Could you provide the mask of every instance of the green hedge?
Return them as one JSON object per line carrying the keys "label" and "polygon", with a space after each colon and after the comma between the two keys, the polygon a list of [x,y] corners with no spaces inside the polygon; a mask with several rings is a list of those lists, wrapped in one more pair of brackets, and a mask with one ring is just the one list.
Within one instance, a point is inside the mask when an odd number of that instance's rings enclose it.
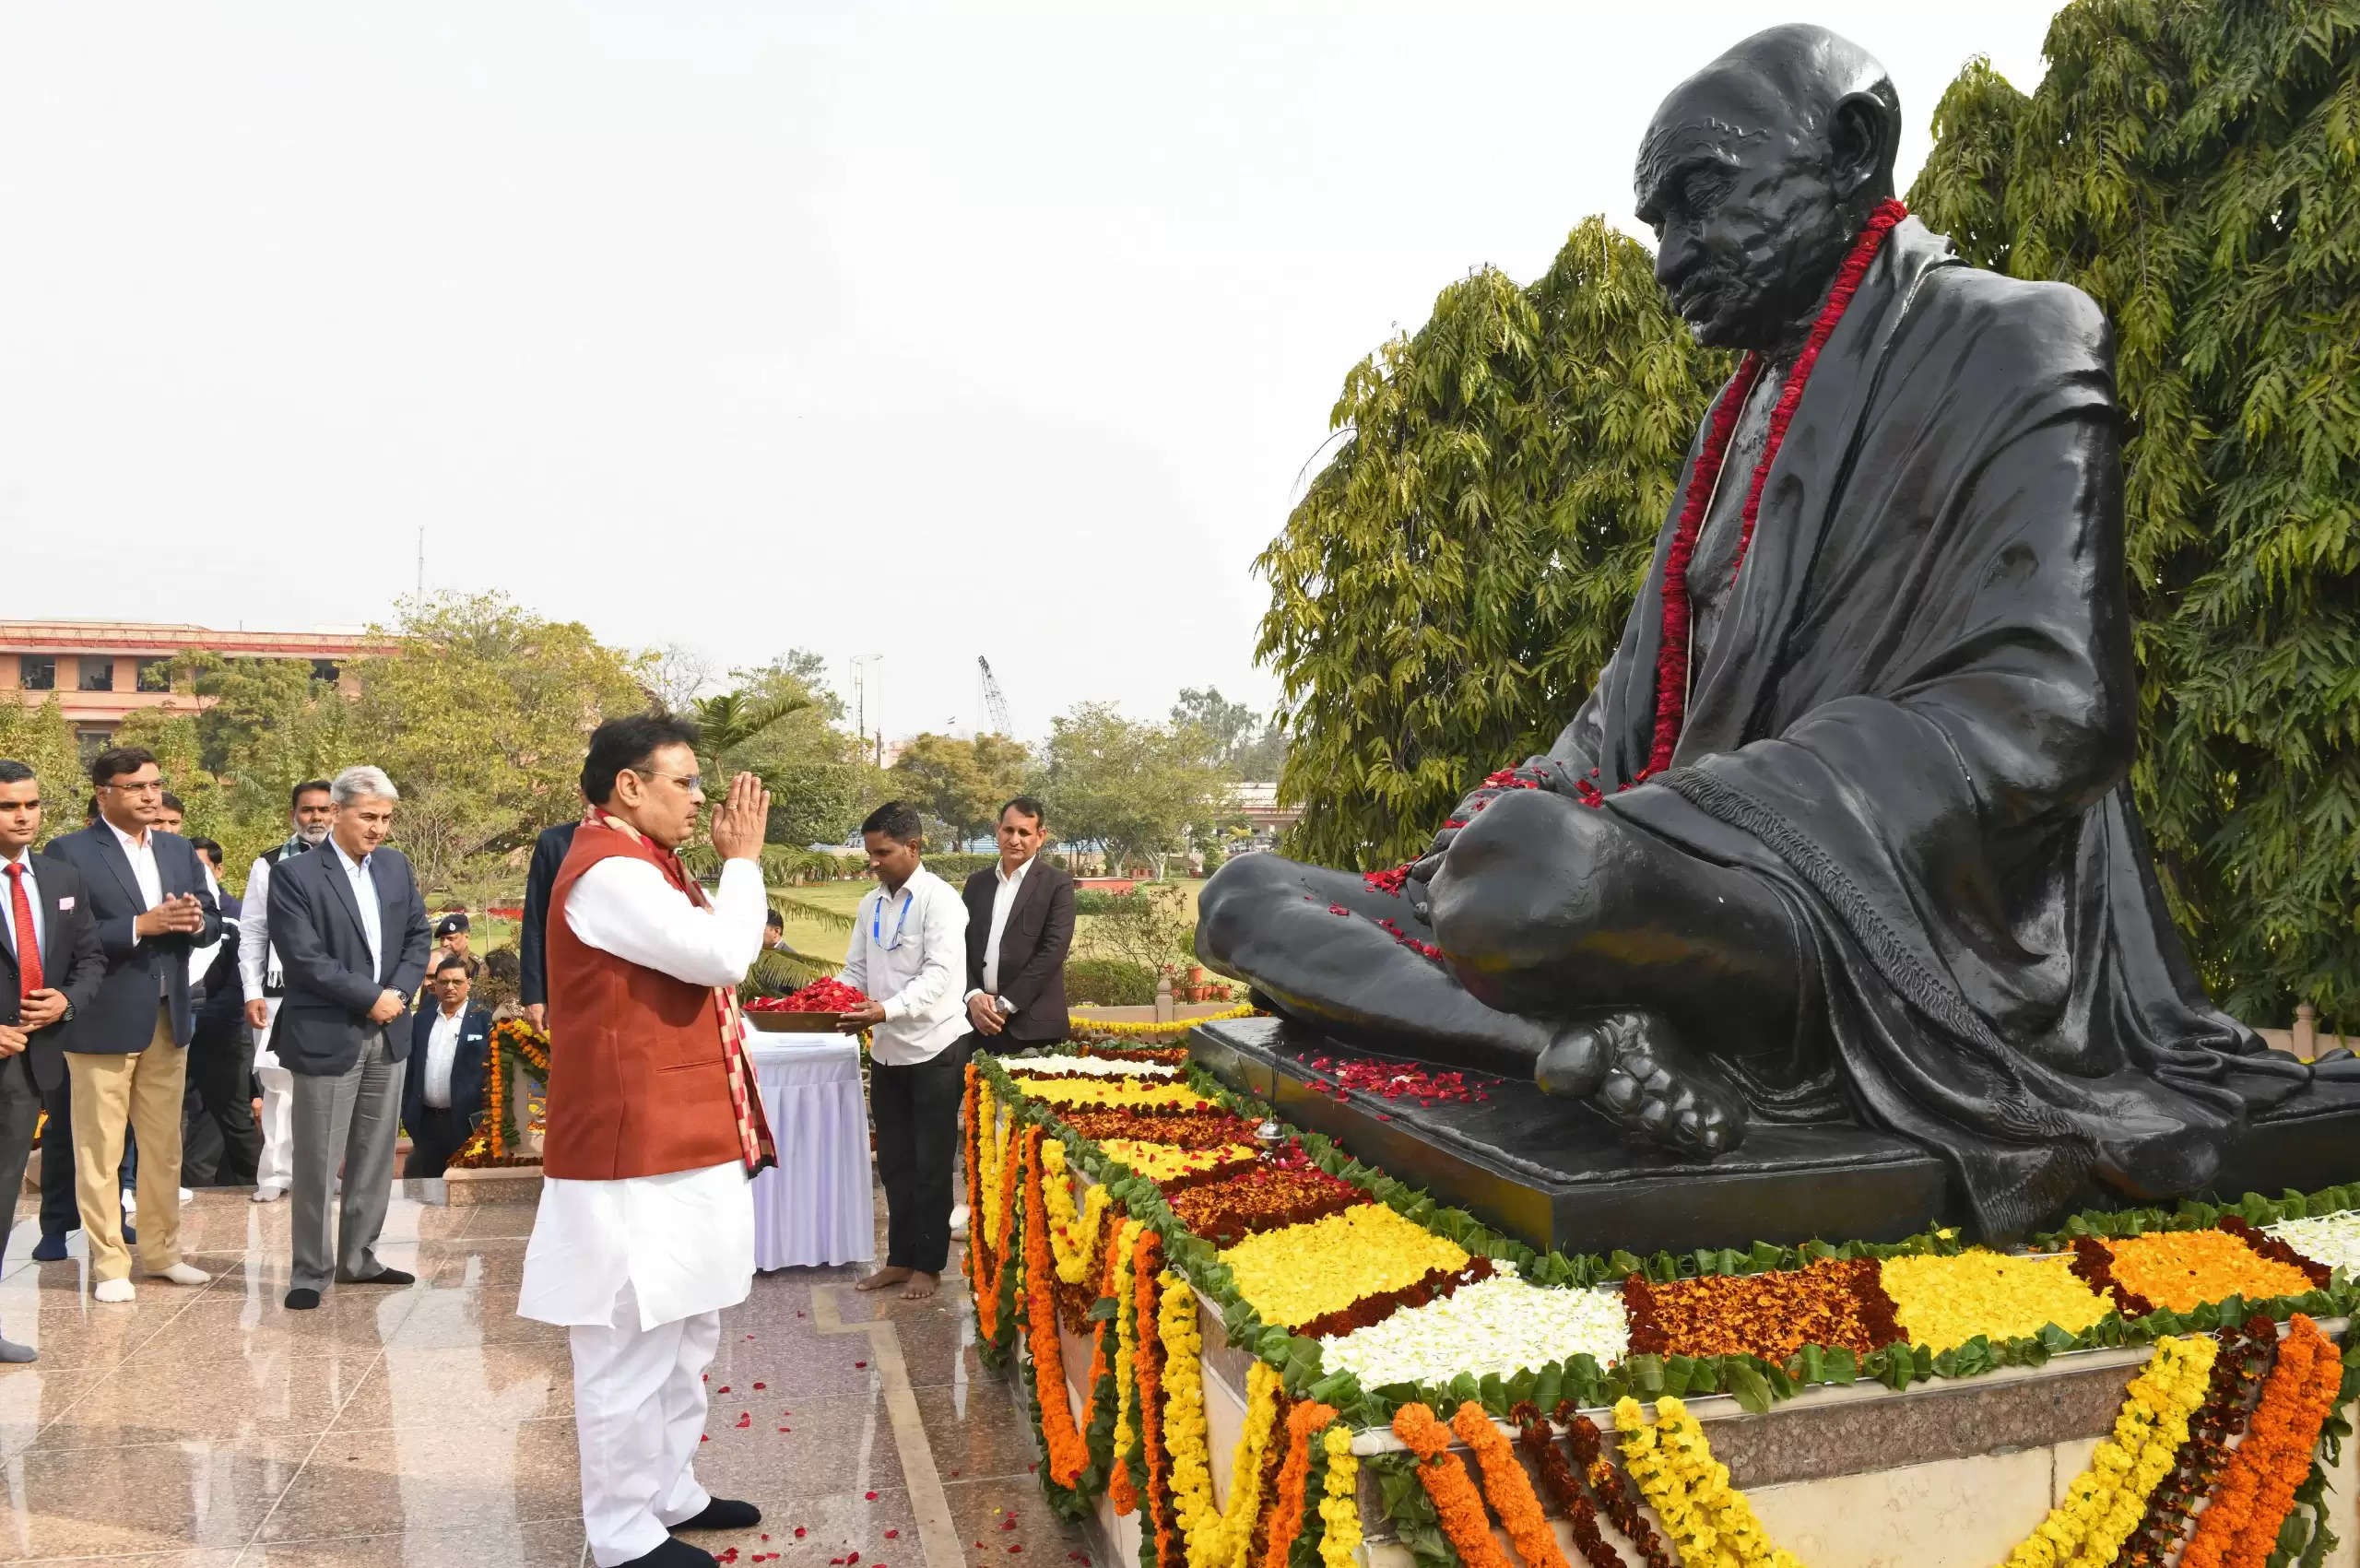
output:
{"label": "green hedge", "polygon": [[1154,1005],[1157,973],[1146,965],[1117,959],[1077,959],[1068,961],[1064,972],[1068,1004],[1138,1007]]}

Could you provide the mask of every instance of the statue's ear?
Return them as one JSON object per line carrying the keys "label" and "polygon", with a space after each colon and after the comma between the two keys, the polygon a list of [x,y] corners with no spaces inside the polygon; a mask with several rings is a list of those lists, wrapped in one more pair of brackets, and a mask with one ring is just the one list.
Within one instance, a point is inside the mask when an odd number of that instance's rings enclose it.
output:
{"label": "statue's ear", "polygon": [[[1835,195],[1847,202],[1865,192],[1879,199],[1891,194],[1889,189],[1897,147],[1897,123],[1890,107],[1870,92],[1853,92],[1841,99],[1831,119],[1831,172]],[[1888,188],[1871,190],[1879,184]]]}

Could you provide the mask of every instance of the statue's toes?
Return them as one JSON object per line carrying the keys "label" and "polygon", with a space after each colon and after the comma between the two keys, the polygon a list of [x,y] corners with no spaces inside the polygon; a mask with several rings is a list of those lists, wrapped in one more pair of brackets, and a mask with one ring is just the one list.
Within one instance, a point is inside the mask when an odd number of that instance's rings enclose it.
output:
{"label": "statue's toes", "polygon": [[1634,1121],[1646,1098],[1639,1080],[1618,1069],[1608,1074],[1594,1095],[1593,1102],[1615,1120],[1628,1125]]}
{"label": "statue's toes", "polygon": [[1612,1054],[1595,1030],[1578,1026],[1560,1032],[1545,1049],[1536,1064],[1535,1080],[1545,1093],[1584,1100],[1599,1091],[1612,1062]]}
{"label": "statue's toes", "polygon": [[1676,1118],[1676,1141],[1682,1146],[1706,1155],[1718,1154],[1735,1147],[1742,1137],[1744,1122],[1741,1114],[1713,1098],[1701,1098]]}

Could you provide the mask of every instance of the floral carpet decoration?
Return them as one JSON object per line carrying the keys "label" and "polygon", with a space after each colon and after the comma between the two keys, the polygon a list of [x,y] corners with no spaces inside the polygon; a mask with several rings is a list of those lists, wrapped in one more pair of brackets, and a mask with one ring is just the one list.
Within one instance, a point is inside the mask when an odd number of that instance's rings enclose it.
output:
{"label": "floral carpet decoration", "polygon": [[[1712,1452],[1685,1399],[1724,1393],[1756,1413],[1811,1385],[1965,1378],[2076,1350],[2154,1346],[2086,1471],[2005,1565],[2316,1562],[2328,1539],[2321,1449],[2340,1442],[2360,1376],[2314,1320],[2347,1316],[2360,1295],[2345,1271],[2360,1251],[2360,1186],[2215,1207],[2083,1214],[2023,1254],[1970,1246],[1946,1230],[1892,1244],[1815,1243],[1638,1256],[1541,1255],[1417,1192],[1209,1078],[1175,1049],[1124,1043],[972,1059],[963,1158],[977,1213],[965,1261],[985,1362],[1020,1362],[1052,1507],[1080,1519],[1104,1501],[1140,1522],[1140,1568],[1347,1568],[1360,1550],[1364,1471],[1398,1539],[1427,1568],[1574,1568],[1549,1520],[1566,1520],[1575,1550],[1593,1568],[1622,1561],[1611,1531],[1652,1568],[1790,1564]],[[1218,1488],[1206,1409],[1205,1341],[1216,1337],[1249,1356],[1244,1421]],[[1408,1095],[1482,1091],[1383,1073],[1359,1076]],[[1408,1452],[1356,1452],[1355,1435],[1389,1429]],[[1612,1409],[1624,1467],[1587,1415]],[[1088,1344],[1088,1376],[1069,1378],[1068,1350]]]}

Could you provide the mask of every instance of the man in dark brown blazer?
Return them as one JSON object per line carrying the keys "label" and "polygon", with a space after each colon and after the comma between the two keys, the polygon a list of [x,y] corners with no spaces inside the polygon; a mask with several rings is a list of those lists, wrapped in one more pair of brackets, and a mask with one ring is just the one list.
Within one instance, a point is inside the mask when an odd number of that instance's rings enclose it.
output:
{"label": "man in dark brown blazer", "polygon": [[1070,876],[1040,856],[1046,839],[1044,807],[1032,796],[1018,796],[1002,808],[997,826],[998,865],[972,874],[962,890],[967,914],[967,1008],[971,1030],[969,1049],[1008,1049],[1063,1041],[1069,1032],[1063,973],[1075,926],[1074,884]]}

